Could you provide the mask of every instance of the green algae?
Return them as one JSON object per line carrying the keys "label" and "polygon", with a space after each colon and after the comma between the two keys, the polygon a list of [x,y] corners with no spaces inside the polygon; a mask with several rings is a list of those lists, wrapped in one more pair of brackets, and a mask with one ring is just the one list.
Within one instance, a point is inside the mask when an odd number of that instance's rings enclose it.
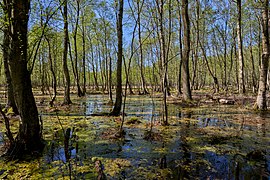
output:
{"label": "green algae", "polygon": [[[108,179],[174,179],[179,178],[194,179],[212,177],[217,179],[234,177],[238,170],[241,178],[249,176],[255,178],[260,176],[267,177],[269,173],[269,152],[270,147],[269,120],[269,115],[261,116],[235,106],[202,106],[189,109],[169,104],[169,126],[163,126],[159,123],[161,118],[160,109],[160,99],[155,99],[155,110],[152,114],[152,99],[148,97],[137,96],[128,98],[127,117],[124,126],[125,136],[119,139],[115,135],[119,129],[121,118],[117,117],[93,116],[86,116],[83,111],[92,112],[85,107],[95,101],[101,105],[108,100],[102,96],[97,94],[90,103],[88,98],[76,99],[74,105],[60,108],[58,112],[49,112],[44,106],[41,114],[43,122],[43,137],[47,143],[43,156],[36,160],[21,162],[16,161],[6,162],[0,159],[0,178],[15,179],[96,179],[98,173],[95,168],[95,161],[100,160],[104,166],[103,170]],[[72,137],[69,144],[71,159],[66,159],[64,152],[64,133],[67,128],[72,128]],[[18,118],[11,119],[12,130],[15,134],[18,125]],[[262,159],[257,162],[252,158],[252,152],[261,152]],[[89,106],[100,112],[99,106]],[[233,162],[240,165],[237,167],[233,166]],[[67,115],[64,114],[66,110],[70,110]],[[6,131],[0,127],[1,132]],[[137,107],[138,103],[142,107]]]}

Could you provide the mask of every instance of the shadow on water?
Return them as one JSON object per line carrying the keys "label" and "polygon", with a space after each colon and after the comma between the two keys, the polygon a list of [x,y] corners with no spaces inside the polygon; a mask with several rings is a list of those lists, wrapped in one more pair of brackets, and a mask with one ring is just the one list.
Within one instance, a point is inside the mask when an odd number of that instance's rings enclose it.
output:
{"label": "shadow on water", "polygon": [[[74,125],[77,130],[75,128],[64,131],[60,130],[55,132],[53,139],[49,144],[45,159],[49,164],[59,160],[65,163],[80,157],[81,160],[94,157],[100,158],[104,166],[104,173],[111,179],[183,179],[269,179],[270,175],[270,136],[269,132],[270,114],[254,114],[246,112],[242,113],[235,110],[236,106],[229,106],[219,107],[215,109],[206,107],[200,108],[186,109],[173,105],[169,105],[169,126],[165,127],[155,124],[161,117],[161,103],[160,99],[155,99],[153,103],[151,98],[133,96],[128,98],[126,108],[127,120],[131,118],[137,118],[142,121],[140,124],[125,124],[125,136],[121,139],[107,138],[116,128],[117,124],[114,119],[107,117],[92,117],[86,120],[85,125]],[[107,112],[113,107],[106,102],[107,98],[101,95],[92,96],[80,105],[86,116],[94,113]],[[120,172],[115,174],[110,174],[110,171],[116,166],[111,164],[115,159],[124,159],[130,162],[130,165],[125,166],[119,162],[116,167]],[[152,138],[145,138],[151,119],[153,120]]]}

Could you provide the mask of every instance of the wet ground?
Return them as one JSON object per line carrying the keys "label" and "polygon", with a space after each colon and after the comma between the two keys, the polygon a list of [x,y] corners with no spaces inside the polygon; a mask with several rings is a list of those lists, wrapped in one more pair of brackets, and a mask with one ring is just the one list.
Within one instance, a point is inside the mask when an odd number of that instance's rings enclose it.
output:
{"label": "wet ground", "polygon": [[[7,163],[1,162],[0,171],[0,178],[45,179],[95,179],[102,176],[108,179],[270,179],[270,113],[259,114],[238,105],[226,105],[214,104],[202,105],[191,108],[185,108],[175,104],[169,104],[169,126],[162,126],[162,102],[160,98],[152,98],[148,96],[132,96],[127,98],[125,122],[124,127],[125,134],[123,138],[116,138],[116,134],[120,125],[121,117],[91,116],[93,114],[110,111],[112,106],[107,104],[108,98],[104,95],[91,95],[85,98],[74,100],[75,105],[68,107],[62,107],[58,109],[47,107],[46,102],[39,105],[39,110],[43,120],[43,132],[47,145],[43,157],[37,160],[29,162],[11,162]],[[2,135],[2,146],[4,145],[3,134]],[[13,120],[14,127],[17,121]]]}

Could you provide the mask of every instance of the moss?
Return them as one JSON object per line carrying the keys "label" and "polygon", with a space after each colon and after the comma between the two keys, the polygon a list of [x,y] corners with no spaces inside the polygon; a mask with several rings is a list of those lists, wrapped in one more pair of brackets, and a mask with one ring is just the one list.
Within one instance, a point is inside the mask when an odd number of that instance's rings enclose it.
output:
{"label": "moss", "polygon": [[[143,96],[128,97],[128,101],[134,104],[127,107],[127,114],[136,114],[132,117],[126,116],[126,121],[124,128],[126,133],[121,139],[114,137],[118,131],[121,120],[119,117],[87,116],[80,115],[87,103],[80,105],[80,101],[87,101],[76,97],[73,106],[59,107],[58,118],[54,113],[43,110],[47,107],[38,107],[50,116],[42,116],[43,122],[43,136],[47,143],[46,151],[42,158],[29,162],[7,162],[0,160],[0,178],[16,179],[20,178],[29,179],[69,179],[69,162],[72,168],[72,178],[83,179],[96,179],[98,175],[95,169],[95,161],[100,159],[104,167],[104,172],[109,179],[173,179],[180,168],[188,174],[188,179],[197,179],[201,177],[209,177],[218,178],[219,173],[223,172],[215,163],[220,160],[229,169],[228,161],[234,162],[234,156],[241,153],[242,161],[247,168],[243,169],[243,174],[249,174],[251,169],[261,171],[256,160],[259,153],[251,153],[260,150],[264,150],[263,155],[269,156],[269,122],[258,114],[251,113],[246,109],[236,106],[229,107],[213,104],[190,108],[181,107],[169,104],[169,126],[161,126],[158,121],[161,110],[160,106],[161,100],[155,97],[155,111],[152,130],[150,134],[150,125],[151,111],[140,112],[137,105],[142,101],[146,102],[144,107],[152,106],[151,98]],[[69,149],[73,151],[72,158],[67,162],[57,156],[54,160],[48,159],[53,140],[55,146],[54,152],[58,155],[64,156],[64,145],[62,129],[74,128],[73,134],[77,138],[71,138]],[[19,123],[19,119],[13,116],[10,121],[12,132],[16,133]],[[159,166],[160,159],[163,155],[167,155],[167,168]],[[102,96],[94,96],[91,100],[106,102],[108,100]],[[206,118],[212,119],[207,125],[204,124]],[[2,134],[6,131],[2,125],[0,130]],[[74,151],[78,142],[78,152]],[[249,159],[247,163],[245,158]]]}
{"label": "moss", "polygon": [[140,124],[142,123],[139,119],[138,117],[130,117],[132,118],[128,118],[125,123],[125,124],[129,125]]}

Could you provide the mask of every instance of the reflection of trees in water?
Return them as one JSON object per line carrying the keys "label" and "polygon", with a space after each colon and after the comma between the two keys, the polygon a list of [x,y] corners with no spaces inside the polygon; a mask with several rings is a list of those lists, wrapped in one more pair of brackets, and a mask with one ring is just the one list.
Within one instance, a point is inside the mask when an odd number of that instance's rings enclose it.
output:
{"label": "reflection of trees in water", "polygon": [[[190,127],[191,125],[189,120],[188,119],[181,129],[181,134],[180,138],[181,144],[180,148],[183,153],[182,158],[181,156],[179,163],[176,165],[178,166],[177,171],[177,179],[186,179],[184,178],[190,179],[191,177],[190,171],[191,157],[191,148],[189,144],[188,143],[188,138],[190,135]],[[178,114],[181,114],[181,117],[186,118],[191,118],[191,112],[189,111],[182,111],[182,112]]]}
{"label": "reflection of trees in water", "polygon": [[52,140],[47,155],[47,161],[51,162],[61,160],[59,161],[63,161],[65,163],[69,161],[70,159],[75,158],[79,150],[78,149],[78,139],[77,135],[74,134],[75,130],[75,128],[74,127],[71,131],[71,128],[67,128],[67,130],[62,132],[62,130],[58,131],[55,132],[54,136],[54,140]]}
{"label": "reflection of trees in water", "polygon": [[[56,161],[62,161],[65,166],[63,166],[67,168],[69,177],[72,177],[73,165],[72,161],[74,158],[74,164],[76,165],[79,160],[77,156],[78,152],[78,138],[76,134],[73,132],[75,132],[75,128],[74,127],[71,131],[71,128],[67,128],[66,131],[62,130],[58,131],[55,132],[54,137],[48,150],[47,155],[47,159],[48,163],[50,163]],[[60,167],[62,169],[62,164]],[[61,171],[63,174],[64,172]]]}
{"label": "reflection of trees in water", "polygon": [[[253,132],[262,137],[266,137],[267,133],[266,115],[255,118],[255,124],[253,125],[248,124],[244,117],[240,124],[235,123],[224,120],[205,118],[198,120],[203,124],[197,126],[193,126],[192,121],[188,120],[193,115],[189,112],[180,110],[179,113],[179,118],[186,118],[183,124],[181,123],[180,149],[182,153],[181,157],[176,160],[177,169],[174,174],[176,179],[180,179],[207,178],[212,177],[230,179],[244,179],[251,176],[254,179],[263,179],[270,176],[269,165],[268,150],[256,150],[262,146],[250,145],[246,144],[245,139],[239,137],[240,143],[235,144],[233,139],[228,138],[228,141],[218,138],[220,142],[218,143],[233,145],[232,150],[239,146],[237,152],[226,152],[220,154],[215,151],[209,151],[205,150],[203,154],[197,152],[192,149],[193,145],[198,146],[207,146],[219,149],[223,152],[222,147],[212,145],[204,139],[199,140],[199,143],[194,144],[188,139],[199,138],[196,132],[196,128],[203,128],[209,126],[225,128],[231,128],[239,130],[238,136],[247,135],[246,131],[249,126],[253,127]],[[205,136],[203,134],[201,138],[205,137],[209,138],[209,134]],[[254,155],[252,160],[249,154]],[[258,145],[264,142],[265,141],[259,142]],[[252,147],[254,151],[250,152]],[[244,154],[248,152],[248,155]]]}
{"label": "reflection of trees in water", "polygon": [[265,137],[266,137],[266,131],[267,127],[266,129],[267,118],[267,114],[266,112],[262,112],[260,113],[260,117],[261,118],[257,119],[257,132],[258,134],[262,133],[262,136]]}

